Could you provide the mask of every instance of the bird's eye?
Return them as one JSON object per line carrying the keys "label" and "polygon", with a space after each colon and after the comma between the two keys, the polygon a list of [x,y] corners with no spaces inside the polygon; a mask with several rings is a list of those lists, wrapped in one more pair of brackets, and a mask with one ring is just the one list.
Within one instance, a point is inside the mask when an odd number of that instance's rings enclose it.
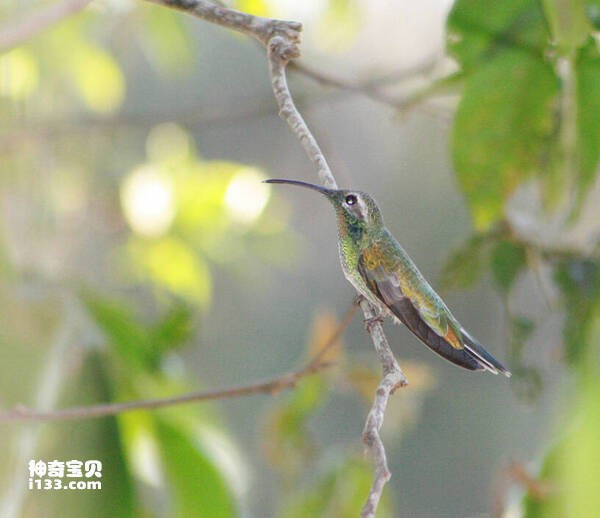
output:
{"label": "bird's eye", "polygon": [[346,204],[351,206],[355,204],[357,202],[357,198],[354,194],[350,194],[346,196],[345,200]]}

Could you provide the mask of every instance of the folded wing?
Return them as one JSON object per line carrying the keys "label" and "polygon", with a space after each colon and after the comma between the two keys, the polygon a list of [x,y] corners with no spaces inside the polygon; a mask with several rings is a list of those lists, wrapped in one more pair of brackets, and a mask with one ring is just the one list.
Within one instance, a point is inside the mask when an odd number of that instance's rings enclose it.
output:
{"label": "folded wing", "polygon": [[401,280],[393,268],[386,268],[384,262],[378,260],[381,256],[375,247],[362,253],[358,261],[358,270],[369,288],[402,323],[429,348],[451,362],[470,370],[487,370],[496,374],[500,372],[510,375],[507,370],[461,328],[457,324],[442,303],[440,309],[436,309],[434,305],[425,303],[407,289],[403,290]]}

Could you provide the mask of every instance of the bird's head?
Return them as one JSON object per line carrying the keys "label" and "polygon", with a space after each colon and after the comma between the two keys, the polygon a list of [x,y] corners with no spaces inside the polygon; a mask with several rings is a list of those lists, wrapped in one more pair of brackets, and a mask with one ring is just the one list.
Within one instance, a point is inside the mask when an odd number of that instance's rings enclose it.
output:
{"label": "bird's head", "polygon": [[331,202],[335,209],[340,223],[363,226],[366,229],[382,225],[383,221],[379,208],[371,196],[365,192],[345,189],[331,189],[308,183],[294,180],[280,179],[270,179],[265,181],[266,183],[295,185],[316,191],[322,194]]}

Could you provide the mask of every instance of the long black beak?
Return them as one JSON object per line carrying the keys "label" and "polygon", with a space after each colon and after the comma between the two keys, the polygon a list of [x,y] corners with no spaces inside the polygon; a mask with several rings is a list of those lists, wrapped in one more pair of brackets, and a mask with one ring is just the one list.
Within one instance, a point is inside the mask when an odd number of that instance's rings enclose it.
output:
{"label": "long black beak", "polygon": [[317,185],[295,180],[281,179],[268,179],[263,181],[265,183],[280,184],[286,184],[295,185],[314,190],[323,194],[328,195],[335,191],[318,185]]}

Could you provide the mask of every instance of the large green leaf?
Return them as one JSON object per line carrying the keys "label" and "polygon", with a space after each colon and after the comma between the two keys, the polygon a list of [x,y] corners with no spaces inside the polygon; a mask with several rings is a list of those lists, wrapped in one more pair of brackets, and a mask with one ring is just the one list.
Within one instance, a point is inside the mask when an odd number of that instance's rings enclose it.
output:
{"label": "large green leaf", "polygon": [[192,308],[183,302],[179,301],[170,308],[164,316],[149,332],[149,346],[153,363],[158,364],[164,353],[176,349],[187,342],[191,337],[194,330],[194,325]]}
{"label": "large green leaf", "polygon": [[548,34],[542,10],[537,0],[507,0],[491,3],[486,0],[456,0],[447,22],[448,34],[448,50],[459,62],[466,71],[482,63],[503,50],[517,48],[540,58],[548,38]]}
{"label": "large green leaf", "polygon": [[488,236],[483,234],[476,234],[470,238],[452,253],[446,261],[443,267],[440,278],[440,288],[444,290],[449,290],[463,288],[467,288],[473,286],[483,273],[487,249]]}
{"label": "large green leaf", "polygon": [[90,315],[105,335],[113,350],[118,356],[119,360],[129,368],[141,369],[149,362],[146,353],[146,334],[144,329],[136,323],[130,309],[114,301],[101,297],[90,292],[86,292],[81,297]]}
{"label": "large green leaf", "polygon": [[152,326],[144,324],[138,321],[131,310],[121,303],[87,292],[82,297],[90,314],[99,328],[103,331],[113,350],[117,353],[118,363],[128,369],[157,370],[165,353],[177,349],[189,339],[193,331],[193,314],[190,307],[181,301],[177,302]]}
{"label": "large green leaf", "polygon": [[[97,420],[69,421],[56,423],[47,429],[43,437],[51,440],[54,444],[53,451],[45,453],[42,458],[65,460],[75,459],[84,462],[88,460],[98,460],[102,462],[101,477],[84,478],[80,480],[101,481],[102,489],[74,491],[48,491],[39,496],[44,499],[39,502],[46,516],[78,517],[83,516],[95,517],[116,516],[126,518],[135,516],[135,489],[133,479],[125,458],[121,438],[115,417],[109,416]],[[99,401],[111,401],[112,391],[106,364],[98,354],[89,352],[78,376],[72,382],[61,406],[89,405]],[[49,498],[56,502],[56,512],[51,512]],[[63,483],[67,483],[69,479],[63,479]]]}
{"label": "large green leaf", "polygon": [[508,49],[481,66],[467,78],[464,93],[456,115],[452,136],[453,158],[460,185],[467,198],[476,227],[484,230],[504,215],[504,202],[519,184],[542,169],[553,146],[555,133],[553,107],[558,91],[558,82],[551,66],[536,55],[516,47]]}
{"label": "large green leaf", "polygon": [[516,188],[530,177],[540,178],[544,204],[552,209],[577,185],[578,207],[597,174],[600,152],[600,54],[590,30],[600,17],[598,1],[568,0],[512,0],[490,3],[483,0],[457,0],[448,19],[448,48],[465,72],[465,88],[455,121],[453,137],[453,157],[460,185],[466,195],[476,227],[483,229],[503,216],[505,204]]}
{"label": "large green leaf", "polygon": [[229,487],[213,461],[201,448],[198,439],[181,427],[165,419],[158,417],[155,422],[156,432],[162,460],[166,473],[171,495],[171,511],[168,516],[187,518],[192,517],[198,517],[223,518],[235,516],[235,501]]}
{"label": "large green leaf", "polygon": [[308,420],[324,403],[328,395],[327,385],[319,375],[302,380],[295,389],[275,404],[267,417],[264,429],[264,449],[269,461],[287,475],[295,475],[311,460],[316,450],[315,439],[308,428]]}

